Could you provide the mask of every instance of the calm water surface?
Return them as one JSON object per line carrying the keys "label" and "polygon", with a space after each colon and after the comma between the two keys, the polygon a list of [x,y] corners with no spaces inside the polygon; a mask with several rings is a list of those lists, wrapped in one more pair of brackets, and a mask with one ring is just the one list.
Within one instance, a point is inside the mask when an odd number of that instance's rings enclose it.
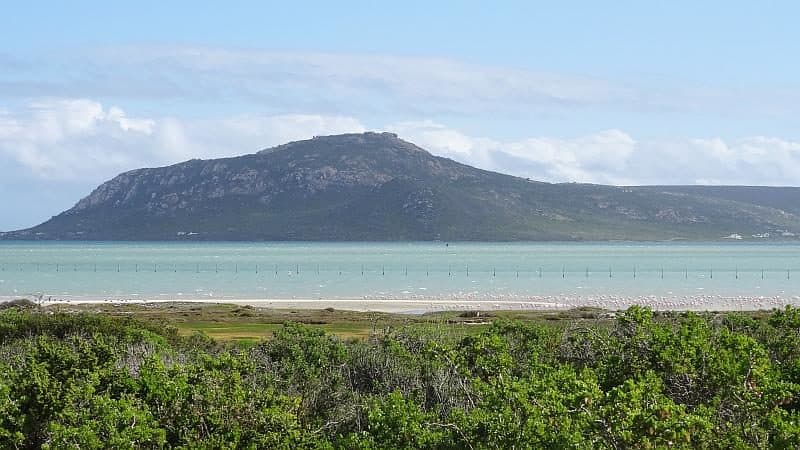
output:
{"label": "calm water surface", "polygon": [[792,296],[800,294],[800,244],[715,243],[711,244],[658,243],[234,243],[0,242],[0,298],[37,294],[67,298],[162,298],[259,299],[282,298],[442,298],[472,296],[508,297],[558,295],[721,295]]}

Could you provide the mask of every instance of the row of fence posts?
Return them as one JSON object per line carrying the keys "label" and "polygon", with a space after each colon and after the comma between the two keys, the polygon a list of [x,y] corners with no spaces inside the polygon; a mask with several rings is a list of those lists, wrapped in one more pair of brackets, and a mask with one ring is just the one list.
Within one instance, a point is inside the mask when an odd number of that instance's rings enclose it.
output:
{"label": "row of fence posts", "polygon": [[[301,275],[301,268],[299,264],[290,265],[289,271],[297,275]],[[70,266],[59,263],[55,263],[55,272],[65,272],[64,268]],[[561,271],[561,277],[565,279],[570,272],[564,264]],[[544,271],[541,265],[534,273],[538,273],[538,278],[543,278]],[[640,273],[637,267],[633,267],[632,276],[635,280]],[[663,280],[666,272],[663,267],[656,271]],[[734,279],[740,279],[740,272],[737,266],[734,270]],[[170,266],[174,273],[178,273],[178,266],[174,264],[167,266],[169,271]],[[595,273],[587,267],[585,271],[585,278],[590,278],[590,274]],[[760,271],[761,279],[765,279],[767,271],[763,267]],[[278,276],[281,271],[277,263],[274,267],[274,274]],[[152,272],[159,273],[159,264],[153,264]],[[448,276],[454,276],[453,266],[448,266]],[[145,271],[140,269],[140,264],[136,263],[134,267],[136,273]],[[201,273],[201,264],[195,264],[195,273]],[[363,264],[359,273],[363,276],[368,272]],[[710,279],[714,279],[714,270],[710,267],[708,274]],[[72,272],[78,272],[79,264],[72,264]],[[684,278],[689,279],[689,271],[686,267],[683,272]],[[382,276],[386,275],[386,266],[381,266],[380,272]],[[214,273],[220,273],[219,263],[214,265]],[[613,279],[614,273],[610,266],[608,272],[608,277]],[[791,269],[786,269],[786,279],[791,279]],[[41,272],[41,263],[35,263],[36,272]],[[466,277],[470,277],[470,266],[465,266]],[[491,270],[492,277],[497,277],[497,271],[495,266]],[[317,263],[314,274],[320,275],[320,267]],[[0,266],[0,271],[7,272],[6,263]],[[239,273],[239,266],[237,262],[234,266],[234,273]],[[260,265],[255,264],[255,274],[260,273]],[[408,276],[408,266],[404,266],[403,271],[404,276]],[[91,266],[93,272],[99,271],[96,263]],[[22,273],[24,264],[18,264],[18,271]],[[121,265],[116,263],[116,272],[121,272]],[[518,279],[521,271],[517,269],[513,271]],[[339,276],[343,274],[341,267],[337,269]],[[426,276],[430,276],[430,268],[426,268]]]}

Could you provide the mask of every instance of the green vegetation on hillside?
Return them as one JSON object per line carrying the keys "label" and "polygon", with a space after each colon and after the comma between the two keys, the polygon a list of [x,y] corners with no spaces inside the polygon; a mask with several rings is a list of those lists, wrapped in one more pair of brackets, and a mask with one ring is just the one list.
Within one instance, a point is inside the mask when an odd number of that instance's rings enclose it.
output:
{"label": "green vegetation on hillside", "polygon": [[28,308],[23,304],[0,311],[0,448],[439,448],[797,448],[800,444],[800,310],[789,308],[765,314],[731,314],[658,313],[635,306],[613,318],[594,319],[591,311],[569,313],[556,320],[511,320],[499,317],[476,331],[466,332],[448,316],[435,325],[422,319],[400,326],[386,325],[363,339],[344,340],[308,325],[289,322],[272,329],[270,339],[247,343],[215,340],[203,334],[183,335],[162,320]]}

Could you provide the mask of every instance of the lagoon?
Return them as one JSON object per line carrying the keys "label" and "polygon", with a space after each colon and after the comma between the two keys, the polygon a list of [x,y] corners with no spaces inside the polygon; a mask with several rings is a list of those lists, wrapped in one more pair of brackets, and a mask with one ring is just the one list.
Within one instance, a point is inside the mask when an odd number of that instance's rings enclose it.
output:
{"label": "lagoon", "polygon": [[800,243],[483,243],[463,242],[385,243],[320,243],[300,242],[242,243],[74,242],[18,241],[0,243],[0,299],[41,296],[59,300],[255,300],[262,299],[501,300],[560,298],[579,304],[618,298],[633,300],[644,297],[674,299],[726,297],[747,299],[770,298],[780,303],[792,303],[800,292]]}

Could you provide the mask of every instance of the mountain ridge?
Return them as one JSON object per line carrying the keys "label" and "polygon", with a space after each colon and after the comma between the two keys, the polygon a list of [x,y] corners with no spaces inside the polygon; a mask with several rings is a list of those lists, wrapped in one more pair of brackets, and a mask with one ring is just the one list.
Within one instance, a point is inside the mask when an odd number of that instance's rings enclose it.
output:
{"label": "mountain ridge", "polygon": [[480,169],[438,156],[391,133],[366,132],[313,138],[287,143],[248,155],[208,160],[194,159],[164,167],[136,169],[124,172],[97,187],[70,209],[33,228],[0,234],[1,239],[132,240],[479,240],[502,241],[527,240],[715,240],[728,236],[763,239],[793,239],[800,231],[800,188],[787,187],[715,186],[614,186],[572,183],[546,183]]}

